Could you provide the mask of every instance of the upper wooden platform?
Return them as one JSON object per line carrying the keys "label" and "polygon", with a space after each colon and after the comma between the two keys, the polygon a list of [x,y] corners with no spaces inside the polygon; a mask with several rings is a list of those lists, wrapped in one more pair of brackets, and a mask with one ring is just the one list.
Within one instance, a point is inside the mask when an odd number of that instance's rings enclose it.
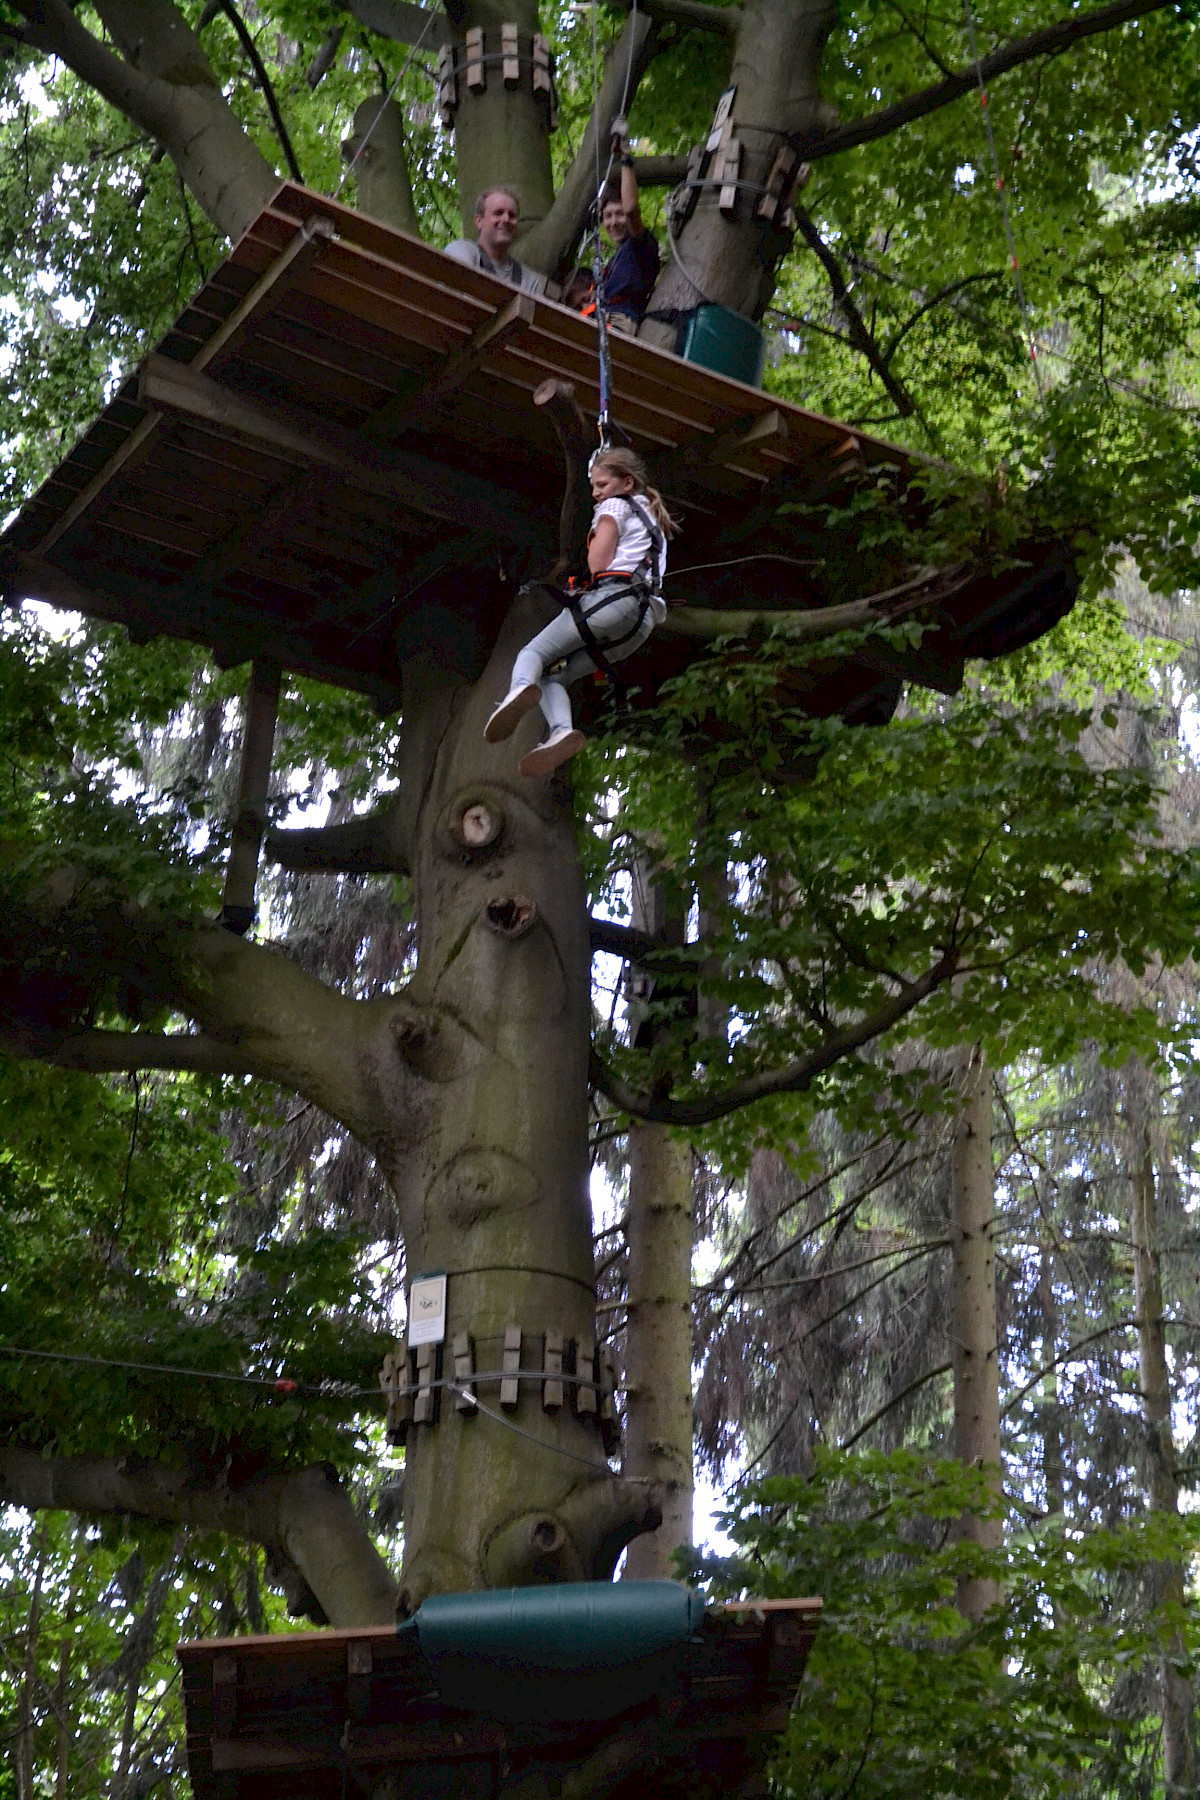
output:
{"label": "upper wooden platform", "polygon": [[[124,623],[139,638],[164,633],[203,643],[226,665],[257,654],[395,706],[405,657],[426,653],[476,673],[517,581],[547,571],[556,551],[564,465],[550,422],[532,395],[549,376],[572,382],[585,413],[597,407],[596,326],[564,307],[523,296],[412,238],[296,185],[285,184],[174,326],[0,538],[0,586],[11,599],[31,597]],[[864,558],[778,505],[844,494],[873,469],[908,465],[898,449],[635,341],[613,335],[614,415],[685,518],[672,558],[671,599],[711,605],[822,605],[888,587],[898,577],[884,557]],[[952,687],[964,655],[994,656],[1036,636],[1069,607],[1074,587],[1062,545],[1027,546],[1021,568],[957,570],[896,602],[933,609],[942,623],[914,665],[899,669],[873,651],[801,701],[811,710],[869,714],[895,696],[898,673]],[[660,633],[645,653],[651,677],[669,672],[689,651]]]}
{"label": "upper wooden platform", "polygon": [[665,1658],[659,1694],[616,1721],[500,1724],[486,1714],[456,1711],[441,1704],[411,1633],[400,1637],[390,1627],[229,1638],[180,1644],[190,1783],[196,1800],[329,1800],[368,1792],[388,1771],[422,1771],[412,1792],[467,1793],[483,1800],[539,1765],[553,1773],[652,1720],[662,1726],[635,1795],[657,1792],[667,1773],[716,1776],[735,1787],[749,1765],[762,1763],[787,1720],[820,1619],[821,1600],[804,1599],[708,1610],[701,1635]]}

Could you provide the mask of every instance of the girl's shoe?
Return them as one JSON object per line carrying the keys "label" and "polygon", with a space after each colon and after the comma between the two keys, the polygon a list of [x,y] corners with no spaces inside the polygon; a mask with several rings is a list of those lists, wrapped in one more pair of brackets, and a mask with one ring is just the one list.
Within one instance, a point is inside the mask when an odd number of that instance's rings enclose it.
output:
{"label": "girl's shoe", "polygon": [[561,726],[555,728],[545,740],[521,758],[518,765],[520,773],[526,776],[545,776],[575,755],[583,748],[586,741],[583,733],[576,728]]}
{"label": "girl's shoe", "polygon": [[541,689],[537,684],[527,683],[513,688],[493,712],[485,725],[484,736],[489,743],[498,743],[510,737],[522,717],[538,703],[541,697]]}

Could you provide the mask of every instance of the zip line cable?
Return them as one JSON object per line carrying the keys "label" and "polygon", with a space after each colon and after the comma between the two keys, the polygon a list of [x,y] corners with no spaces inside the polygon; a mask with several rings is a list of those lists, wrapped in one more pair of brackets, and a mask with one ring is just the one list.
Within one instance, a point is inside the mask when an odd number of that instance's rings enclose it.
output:
{"label": "zip line cable", "polygon": [[981,109],[996,188],[999,198],[1007,247],[1017,299],[1035,379],[1040,404],[1044,412],[1046,400],[1034,333],[1017,257],[1005,185],[1001,171],[988,103],[988,99],[977,42],[975,22],[970,0],[963,0],[963,11],[972,59],[975,66]]}

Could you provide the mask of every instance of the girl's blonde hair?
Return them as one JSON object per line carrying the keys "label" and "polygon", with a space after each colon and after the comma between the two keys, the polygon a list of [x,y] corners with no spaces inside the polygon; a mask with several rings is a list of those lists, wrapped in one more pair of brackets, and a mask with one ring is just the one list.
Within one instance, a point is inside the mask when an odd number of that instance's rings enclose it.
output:
{"label": "girl's blonde hair", "polygon": [[658,490],[648,484],[645,462],[634,450],[622,446],[601,450],[593,460],[593,468],[604,467],[619,477],[631,479],[635,491],[645,495],[652,515],[668,539],[676,535],[679,527]]}

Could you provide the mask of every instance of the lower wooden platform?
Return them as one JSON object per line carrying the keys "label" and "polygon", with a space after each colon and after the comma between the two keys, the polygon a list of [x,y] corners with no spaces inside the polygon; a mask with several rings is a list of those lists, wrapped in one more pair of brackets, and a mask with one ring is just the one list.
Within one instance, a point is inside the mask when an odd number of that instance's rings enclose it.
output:
{"label": "lower wooden platform", "polygon": [[766,1759],[774,1738],[785,1726],[820,1618],[819,1598],[709,1608],[700,1634],[666,1658],[655,1697],[612,1720],[501,1724],[481,1712],[461,1712],[442,1705],[412,1634],[399,1636],[389,1627],[220,1639],[181,1644],[189,1772],[195,1800],[334,1800],[377,1793],[485,1800],[511,1792],[555,1795],[568,1777],[577,1785],[583,1766],[607,1776],[603,1792],[631,1796],[672,1791],[732,1793]]}

